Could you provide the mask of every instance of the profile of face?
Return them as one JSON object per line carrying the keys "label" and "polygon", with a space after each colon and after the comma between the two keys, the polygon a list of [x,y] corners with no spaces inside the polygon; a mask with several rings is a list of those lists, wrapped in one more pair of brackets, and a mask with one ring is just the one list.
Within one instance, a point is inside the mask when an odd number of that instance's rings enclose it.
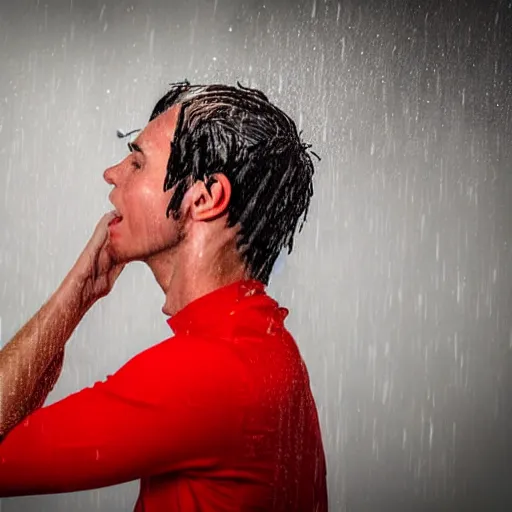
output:
{"label": "profile of face", "polygon": [[166,216],[167,207],[174,191],[174,187],[164,193],[163,186],[170,154],[170,143],[173,138],[179,112],[179,106],[174,106],[151,121],[132,143],[129,143],[130,152],[122,161],[106,170],[103,175],[106,182],[114,187],[108,197],[120,216],[109,225],[110,252],[117,261],[122,262],[137,260],[145,260],[150,256],[177,245],[182,237],[182,222]]}

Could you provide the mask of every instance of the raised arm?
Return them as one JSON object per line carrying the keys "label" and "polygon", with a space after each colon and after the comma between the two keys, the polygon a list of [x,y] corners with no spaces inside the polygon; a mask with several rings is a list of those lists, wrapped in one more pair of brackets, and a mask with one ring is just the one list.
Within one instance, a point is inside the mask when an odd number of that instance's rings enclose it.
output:
{"label": "raised arm", "polygon": [[228,454],[243,416],[247,392],[237,375],[240,371],[236,357],[222,344],[207,340],[170,338],[137,355],[112,376],[49,406],[40,408],[14,429],[0,446],[0,497],[79,491],[122,483],[144,477],[182,470],[201,470],[214,467]]}
{"label": "raised arm", "polygon": [[109,293],[123,266],[114,264],[108,252],[108,222],[113,218],[113,214],[106,214],[99,222],[89,242],[73,267],[57,290],[43,306],[0,352],[0,442],[9,431],[25,417],[42,404],[53,387],[61,371],[64,346],[80,321],[91,306],[101,297]]}

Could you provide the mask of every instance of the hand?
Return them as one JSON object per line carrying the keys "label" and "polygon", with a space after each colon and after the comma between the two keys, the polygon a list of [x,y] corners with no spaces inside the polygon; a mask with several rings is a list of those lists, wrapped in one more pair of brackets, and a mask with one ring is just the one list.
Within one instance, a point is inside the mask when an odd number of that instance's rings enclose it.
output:
{"label": "hand", "polygon": [[89,306],[109,293],[125,265],[124,263],[117,263],[113,258],[109,250],[109,237],[108,224],[115,216],[113,212],[109,212],[102,217],[98,223],[92,236],[72,269],[66,279],[79,284],[82,288],[82,305]]}

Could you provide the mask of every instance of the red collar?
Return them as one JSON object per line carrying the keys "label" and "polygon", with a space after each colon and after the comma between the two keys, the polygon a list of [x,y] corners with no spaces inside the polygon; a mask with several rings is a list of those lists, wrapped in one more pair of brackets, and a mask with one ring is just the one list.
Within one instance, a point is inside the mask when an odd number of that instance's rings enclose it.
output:
{"label": "red collar", "polygon": [[[276,319],[281,325],[288,312],[287,308],[279,308],[278,303],[266,294],[264,284],[256,280],[241,280],[215,290],[193,301],[167,320],[169,326],[175,334],[232,335],[235,327],[242,327],[244,331],[265,330],[269,329],[269,323],[275,325]],[[243,318],[237,314],[244,310]]]}

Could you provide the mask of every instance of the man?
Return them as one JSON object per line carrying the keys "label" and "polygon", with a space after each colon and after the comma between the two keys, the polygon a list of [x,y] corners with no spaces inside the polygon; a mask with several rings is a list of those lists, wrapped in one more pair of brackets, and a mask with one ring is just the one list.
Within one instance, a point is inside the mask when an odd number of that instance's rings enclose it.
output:
{"label": "man", "polygon": [[[327,511],[325,462],[317,413],[305,366],[294,341],[283,324],[288,311],[264,293],[272,267],[282,247],[291,247],[300,215],[306,216],[312,190],[313,165],[292,121],[257,90],[220,86],[192,86],[187,82],[174,85],[155,107],[148,125],[130,146],[126,159],[105,171],[104,179],[114,187],[109,197],[116,210],[101,219],[92,238],[58,290],[3,351],[0,358],[2,380],[0,466],[0,496],[78,491],[140,479],[142,483],[135,511]],[[47,407],[39,408],[59,375],[66,341],[89,308],[109,292],[127,261],[146,261],[165,294],[164,312],[174,336],[140,353],[108,379]]]}

